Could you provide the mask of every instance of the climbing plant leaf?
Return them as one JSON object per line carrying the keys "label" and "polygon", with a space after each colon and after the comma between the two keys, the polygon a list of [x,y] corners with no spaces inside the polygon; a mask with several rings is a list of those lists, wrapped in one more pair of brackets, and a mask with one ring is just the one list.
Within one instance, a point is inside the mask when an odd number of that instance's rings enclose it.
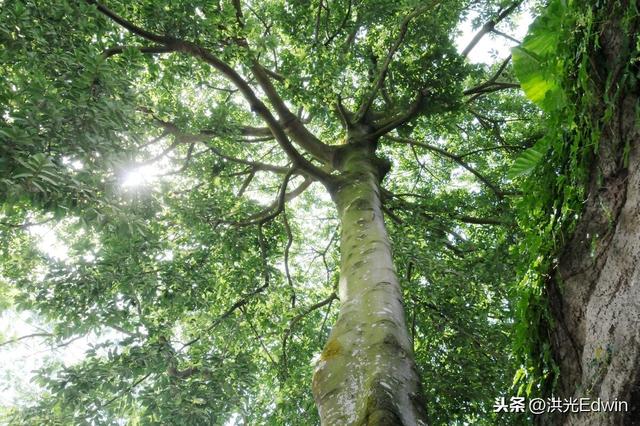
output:
{"label": "climbing plant leaf", "polygon": [[547,151],[549,146],[548,139],[543,138],[532,147],[524,151],[518,156],[509,170],[508,175],[510,179],[529,174],[541,161]]}
{"label": "climbing plant leaf", "polygon": [[563,96],[559,81],[561,73],[561,65],[557,55],[557,49],[560,41],[559,36],[562,24],[561,17],[566,10],[561,1],[555,1],[550,4],[547,12],[536,19],[530,27],[530,31],[520,46],[512,48],[514,71],[526,96],[537,105],[547,112],[557,109],[563,102]]}

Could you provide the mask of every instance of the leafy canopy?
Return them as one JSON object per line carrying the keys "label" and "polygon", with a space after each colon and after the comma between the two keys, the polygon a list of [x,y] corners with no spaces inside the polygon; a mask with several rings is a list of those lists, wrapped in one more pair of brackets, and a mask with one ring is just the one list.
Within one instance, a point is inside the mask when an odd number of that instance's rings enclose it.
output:
{"label": "leafy canopy", "polygon": [[[3,305],[36,314],[47,330],[40,338],[55,346],[92,334],[84,359],[75,363],[48,362],[35,376],[37,387],[31,396],[21,395],[18,404],[4,408],[3,416],[17,424],[179,424],[291,424],[317,424],[310,388],[313,357],[319,353],[335,317],[339,229],[335,211],[318,177],[332,172],[325,157],[349,138],[351,124],[366,116],[380,128],[377,152],[390,160],[391,170],[383,182],[385,211],[416,354],[432,423],[468,422],[493,424],[491,406],[498,388],[507,393],[516,364],[506,350],[513,324],[511,284],[516,260],[507,252],[517,237],[511,210],[512,184],[504,177],[514,156],[534,143],[541,131],[535,108],[518,94],[508,61],[490,66],[471,66],[452,43],[460,20],[476,11],[481,21],[505,19],[518,5],[499,1],[298,1],[222,2],[165,1],[55,2],[4,0],[0,14],[0,139],[1,294]],[[40,223],[65,242],[68,252],[55,255],[39,250],[32,225]],[[328,149],[314,143],[285,145],[273,129],[299,123]],[[292,163],[305,165],[305,174],[291,168]],[[248,88],[262,104],[252,101]]]}

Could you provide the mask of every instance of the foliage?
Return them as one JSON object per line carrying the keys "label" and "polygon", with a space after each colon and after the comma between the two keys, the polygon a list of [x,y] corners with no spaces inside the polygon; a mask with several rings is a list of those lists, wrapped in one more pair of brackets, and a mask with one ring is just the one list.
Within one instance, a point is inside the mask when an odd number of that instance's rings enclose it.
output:
{"label": "foliage", "polygon": [[[546,284],[554,270],[563,245],[570,237],[577,223],[585,201],[588,179],[593,178],[592,162],[597,153],[601,130],[611,117],[618,96],[632,77],[633,62],[625,64],[621,75],[629,76],[618,82],[607,81],[605,90],[601,92],[595,65],[601,25],[611,16],[623,16],[626,22],[638,15],[637,4],[631,2],[626,6],[615,1],[609,6],[602,2],[565,1],[557,0],[549,3],[544,12],[531,26],[528,35],[520,46],[513,49],[515,72],[527,97],[546,112],[545,120],[546,134],[532,147],[522,153],[515,161],[509,173],[513,177],[520,177],[522,191],[525,195],[518,206],[519,216],[518,222],[526,236],[514,249],[526,260],[521,265],[518,309],[519,325],[516,331],[515,348],[524,365],[515,377],[514,384],[519,384],[519,394],[549,394],[555,386],[558,371],[551,356],[547,330],[552,323],[546,303]],[[630,58],[638,58],[638,45],[633,40],[638,36],[629,34],[627,49]]]}
{"label": "foliage", "polygon": [[[310,391],[313,359],[320,351],[336,315],[335,287],[338,276],[338,220],[323,186],[289,170],[291,161],[264,124],[260,108],[250,104],[233,84],[201,58],[176,50],[165,50],[115,24],[91,2],[5,1],[0,12],[0,139],[0,278],[0,295],[12,308],[34,313],[46,324],[49,345],[64,345],[81,336],[93,336],[85,357],[77,363],[49,362],[34,376],[41,392],[2,413],[13,424],[227,424],[318,424]],[[462,16],[481,6],[482,17],[496,16],[509,5],[502,1],[472,2],[361,1],[305,2],[244,2],[241,21],[233,2],[155,1],[109,2],[109,7],[138,27],[155,34],[193,42],[226,63],[251,85],[255,85],[254,59],[259,58],[286,106],[300,108],[299,119],[321,140],[336,149],[347,137],[338,109],[357,111],[379,79],[385,83],[371,100],[373,112],[398,117],[415,108],[415,115],[380,137],[378,150],[393,164],[382,193],[398,272],[403,279],[407,314],[432,424],[496,423],[490,409],[495,397],[506,393],[518,362],[505,349],[513,332],[512,281],[517,263],[506,252],[520,235],[513,222],[513,187],[505,177],[514,157],[533,144],[541,130],[535,108],[512,89],[513,71],[506,65],[472,66],[457,53],[451,38]],[[47,253],[39,248],[34,230],[43,227],[65,242],[67,253]],[[397,40],[401,42],[381,79],[384,61]],[[312,152],[303,152],[303,161],[320,168]],[[300,191],[281,203],[288,185]],[[407,16],[406,34],[398,39]],[[527,249],[544,251],[540,243]]]}

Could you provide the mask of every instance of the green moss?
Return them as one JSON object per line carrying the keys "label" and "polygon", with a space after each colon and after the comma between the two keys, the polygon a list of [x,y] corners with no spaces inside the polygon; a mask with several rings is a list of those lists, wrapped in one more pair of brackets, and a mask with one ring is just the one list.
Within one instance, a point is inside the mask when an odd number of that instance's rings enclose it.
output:
{"label": "green moss", "polygon": [[337,356],[341,353],[342,347],[337,338],[335,338],[328,341],[321,355],[321,360],[325,361],[329,359],[333,358]]}
{"label": "green moss", "polygon": [[[520,270],[521,280],[517,288],[517,316],[515,350],[523,365],[514,379],[518,394],[551,393],[557,381],[558,369],[551,355],[548,329],[554,325],[549,308],[546,287],[553,274],[554,263],[576,227],[584,204],[591,167],[596,157],[603,127],[609,122],[620,95],[625,87],[624,80],[614,85],[609,74],[604,85],[596,68],[604,68],[598,55],[600,31],[610,16],[622,16],[623,31],[629,31],[626,50],[629,58],[638,58],[638,44],[631,41],[638,37],[629,30],[631,17],[638,16],[637,5],[631,2],[623,8],[619,2],[605,2],[607,6],[584,1],[567,1],[555,0],[550,3],[544,14],[535,21],[518,52],[514,52],[514,67],[528,96],[547,113],[547,133],[535,147],[541,155],[521,159],[512,177],[532,173],[521,182],[523,196],[518,206],[518,224],[525,232],[526,237],[513,251],[523,259]],[[634,61],[629,61],[622,71],[622,75],[633,75],[629,68]]]}

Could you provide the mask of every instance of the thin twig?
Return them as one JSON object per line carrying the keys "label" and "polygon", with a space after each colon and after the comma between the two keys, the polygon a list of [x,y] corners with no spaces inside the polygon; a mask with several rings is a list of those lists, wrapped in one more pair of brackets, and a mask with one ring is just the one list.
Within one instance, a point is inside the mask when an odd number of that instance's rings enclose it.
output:
{"label": "thin twig", "polygon": [[405,16],[401,22],[398,35],[387,53],[385,60],[380,68],[376,77],[372,88],[364,99],[355,115],[355,122],[361,121],[366,115],[374,101],[378,92],[382,87],[393,57],[398,50],[404,39],[408,30],[408,28],[410,21],[425,11],[434,7],[433,2],[432,2],[415,8],[412,12]]}
{"label": "thin twig", "polygon": [[295,308],[296,302],[296,293],[294,283],[291,276],[290,271],[289,265],[290,249],[292,245],[293,241],[293,236],[286,212],[286,207],[283,210],[283,222],[287,235],[287,243],[285,247],[284,254],[284,262],[285,272],[286,278],[290,288],[291,294],[291,305],[292,309]]}
{"label": "thin twig", "polygon": [[241,307],[240,309],[257,339],[259,342],[262,348],[271,362],[275,367],[276,363],[271,355],[270,351],[267,348],[263,341],[262,337],[258,332],[249,318],[249,317],[244,307]]}
{"label": "thin twig", "polygon": [[483,26],[475,35],[469,44],[465,47],[461,53],[462,56],[466,57],[470,52],[486,34],[494,30],[495,26],[503,20],[517,8],[522,2],[521,0],[515,2],[507,8],[498,14],[496,18],[487,22]]}
{"label": "thin twig", "polygon": [[447,158],[457,163],[475,176],[484,184],[491,189],[498,198],[502,199],[506,194],[490,181],[482,174],[468,164],[459,156],[436,146],[416,141],[412,139],[391,136],[387,136],[387,138],[395,142],[421,147]]}
{"label": "thin twig", "polygon": [[208,334],[218,325],[224,320],[233,314],[237,310],[241,308],[249,302],[252,297],[264,291],[268,286],[268,281],[266,283],[254,290],[246,294],[238,300],[222,314],[217,318],[213,322],[210,326],[203,330],[202,334],[185,343],[180,349],[180,351],[187,347],[192,345],[202,339],[202,335]]}
{"label": "thin twig", "polygon": [[21,341],[24,340],[36,337],[50,337],[55,336],[51,333],[31,333],[33,334],[26,335],[9,340],[5,342],[0,343],[0,347],[13,344]]}
{"label": "thin twig", "polygon": [[315,304],[310,306],[300,313],[291,319],[283,337],[282,342],[282,366],[284,371],[288,370],[287,369],[287,342],[292,332],[294,326],[301,320],[306,316],[312,312],[334,301],[337,297],[336,293],[332,293],[329,297]]}

